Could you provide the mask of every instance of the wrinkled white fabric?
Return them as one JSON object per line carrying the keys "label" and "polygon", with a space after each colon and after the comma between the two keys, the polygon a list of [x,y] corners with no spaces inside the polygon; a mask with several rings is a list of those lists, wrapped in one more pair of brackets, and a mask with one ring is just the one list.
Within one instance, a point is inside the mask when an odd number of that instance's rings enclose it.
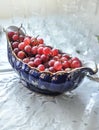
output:
{"label": "wrinkled white fabric", "polygon": [[[13,70],[8,62],[7,58],[6,39],[5,35],[2,31],[0,34],[0,130],[99,130],[99,83],[90,80],[86,77],[83,82],[79,86],[79,87],[74,90],[70,93],[65,93],[59,96],[53,97],[46,96],[32,92],[26,88],[21,84],[18,76]],[[79,16],[70,15],[64,16],[60,16],[38,17],[37,16],[33,17],[27,19],[15,18],[8,20],[0,20],[1,28],[5,28],[10,25],[15,25],[20,26],[21,22],[25,28],[28,34],[36,36],[39,35],[44,38],[45,42],[46,43],[62,50],[72,55],[72,56],[76,56],[80,58],[85,61],[92,60],[98,63],[99,61],[99,44],[95,36],[99,31],[98,24],[97,28],[92,26],[84,21],[84,19]]]}

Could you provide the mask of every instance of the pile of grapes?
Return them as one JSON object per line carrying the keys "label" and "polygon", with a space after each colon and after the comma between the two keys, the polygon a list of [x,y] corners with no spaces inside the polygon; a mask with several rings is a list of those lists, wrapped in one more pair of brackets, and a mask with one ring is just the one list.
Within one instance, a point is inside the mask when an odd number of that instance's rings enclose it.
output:
{"label": "pile of grapes", "polygon": [[25,35],[20,34],[19,32],[9,31],[7,34],[8,38],[10,41],[12,50],[17,57],[18,58],[20,59],[26,64],[32,68],[32,67],[36,67],[39,71],[48,71],[54,73],[58,71],[69,71],[73,69],[81,67],[82,65],[81,61],[76,57],[72,57],[68,55],[65,53],[63,53],[59,50],[46,45],[43,39],[38,37],[33,37]]}

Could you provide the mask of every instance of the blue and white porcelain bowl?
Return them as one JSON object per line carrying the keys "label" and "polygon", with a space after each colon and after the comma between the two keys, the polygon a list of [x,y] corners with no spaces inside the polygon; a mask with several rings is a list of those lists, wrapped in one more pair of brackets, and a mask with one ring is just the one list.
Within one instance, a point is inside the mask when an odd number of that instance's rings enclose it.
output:
{"label": "blue and white porcelain bowl", "polygon": [[[67,72],[63,71],[61,71],[54,73],[49,72],[45,71],[42,72],[40,71],[36,68],[32,68],[26,64],[16,56],[12,49],[10,41],[8,37],[7,38],[7,43],[8,59],[13,69],[17,72],[20,77],[21,80],[24,85],[25,86],[31,90],[37,92],[48,95],[56,95],[61,94],[65,92],[70,91],[78,87],[79,85],[87,74],[92,75],[96,73],[97,72],[97,68],[96,65],[94,69],[90,68],[92,67],[87,66],[87,67],[85,66],[75,69],[72,70]],[[10,31],[18,31],[18,27],[14,26],[11,26],[6,29],[6,34]],[[20,34],[25,35],[23,31],[20,28]]]}

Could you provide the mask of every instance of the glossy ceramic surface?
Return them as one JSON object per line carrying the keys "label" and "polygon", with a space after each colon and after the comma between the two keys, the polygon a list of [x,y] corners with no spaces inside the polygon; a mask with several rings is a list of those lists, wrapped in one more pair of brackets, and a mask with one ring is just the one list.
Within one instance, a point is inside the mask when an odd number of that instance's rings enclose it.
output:
{"label": "glossy ceramic surface", "polygon": [[[21,61],[23,60],[18,59],[14,53],[13,53],[10,41],[9,40],[7,36],[7,41],[8,59],[9,61],[14,70],[17,72],[21,79],[23,84],[28,88],[33,91],[38,92],[43,94],[52,95],[57,95],[63,93],[67,91],[70,91],[74,89],[79,86],[79,85],[84,78],[87,74],[92,75],[96,73],[97,72],[96,68],[94,71],[92,68],[88,67],[82,67],[72,70],[69,72],[65,72],[63,71],[55,73],[45,72],[41,72],[35,68],[32,68],[30,67],[26,64]],[[17,31],[18,29],[18,28],[14,26],[11,26],[7,28],[6,33],[10,30]],[[21,29],[20,32],[21,33],[25,35]]]}

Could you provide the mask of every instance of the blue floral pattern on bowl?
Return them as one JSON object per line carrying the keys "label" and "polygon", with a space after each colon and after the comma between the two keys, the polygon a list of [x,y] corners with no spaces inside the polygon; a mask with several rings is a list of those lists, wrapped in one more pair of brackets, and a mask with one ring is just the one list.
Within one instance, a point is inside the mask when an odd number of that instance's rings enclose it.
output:
{"label": "blue floral pattern on bowl", "polygon": [[[78,87],[79,85],[87,74],[92,75],[96,73],[97,71],[97,69],[93,70],[92,68],[88,67],[82,67],[69,71],[70,72],[60,71],[55,73],[51,73],[46,71],[41,72],[37,69],[36,68],[32,68],[26,64],[15,55],[12,49],[10,41],[8,37],[7,38],[7,45],[8,59],[13,69],[17,72],[20,77],[21,80],[24,85],[25,86],[31,90],[37,92],[48,95],[56,95],[61,94],[65,92],[70,91]],[[11,26],[6,29],[6,34],[10,31],[8,30],[17,31],[18,29],[18,27],[14,26]],[[20,28],[20,34],[21,34],[25,35],[23,31]]]}

